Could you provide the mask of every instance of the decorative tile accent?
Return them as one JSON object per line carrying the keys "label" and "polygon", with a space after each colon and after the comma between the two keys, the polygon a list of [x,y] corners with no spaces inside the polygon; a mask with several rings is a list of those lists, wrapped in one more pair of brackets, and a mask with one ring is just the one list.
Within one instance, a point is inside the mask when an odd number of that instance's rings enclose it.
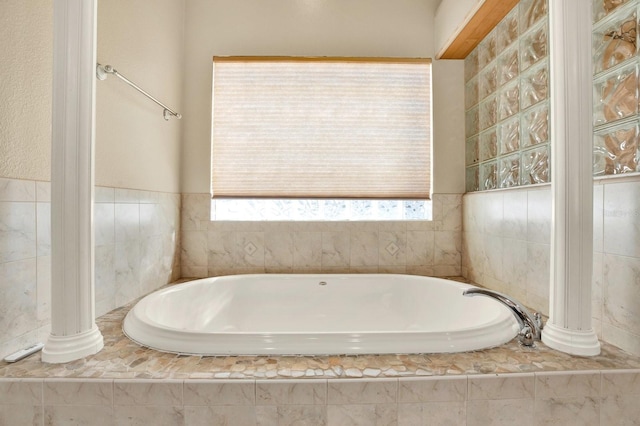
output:
{"label": "decorative tile accent", "polygon": [[251,242],[248,242],[244,247],[244,251],[250,256],[251,256],[257,251],[257,247]]}
{"label": "decorative tile accent", "polygon": [[391,242],[386,246],[386,250],[389,254],[393,256],[400,250],[398,246],[395,243]]}

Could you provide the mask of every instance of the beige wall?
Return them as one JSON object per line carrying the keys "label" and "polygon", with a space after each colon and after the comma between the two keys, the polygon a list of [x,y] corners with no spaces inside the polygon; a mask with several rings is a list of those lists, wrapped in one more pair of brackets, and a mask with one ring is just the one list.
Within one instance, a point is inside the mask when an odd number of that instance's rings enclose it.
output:
{"label": "beige wall", "polygon": [[[210,157],[212,55],[366,56],[429,57],[434,56],[433,19],[436,0],[400,0],[391,2],[387,0],[326,0],[286,2],[268,2],[257,0],[186,0],[184,121],[182,161],[182,193],[209,193]],[[434,65],[434,104],[438,107],[434,112],[434,192],[447,193],[462,193],[464,189],[464,171],[462,162],[464,158],[463,111],[463,67],[460,61],[442,65]],[[451,91],[443,90],[451,84],[455,85]]]}
{"label": "beige wall", "polygon": [[[49,181],[51,172],[51,137],[53,0],[2,0],[0,8],[0,177],[31,180]],[[180,122],[173,120],[167,123],[162,119],[162,109],[112,77],[97,84],[96,185],[170,192],[179,192]],[[100,0],[98,10],[98,60],[115,66],[124,74],[170,106],[180,110],[181,106],[184,2],[180,0],[154,0],[152,9],[148,0]]]}
{"label": "beige wall", "polygon": [[441,55],[445,51],[465,25],[478,9],[484,2],[484,0],[442,0],[437,7],[435,23],[435,50],[436,54]]}
{"label": "beige wall", "polygon": [[[100,0],[98,11],[98,61],[110,64],[164,102],[185,115],[184,120],[164,122],[161,109],[115,78],[97,82],[96,185],[173,192],[179,191],[182,177],[182,192],[200,193],[209,192],[211,59],[213,55],[249,55],[434,56],[433,17],[437,1],[405,0],[390,2],[383,0],[272,2],[253,0],[156,0],[151,11],[148,1]],[[52,0],[4,0],[0,17],[0,150],[0,177],[48,181],[50,177],[50,150],[52,55]],[[462,193],[464,184],[462,162],[464,149],[461,106],[463,102],[462,64],[458,62],[434,63],[434,193]]]}
{"label": "beige wall", "polygon": [[433,185],[433,192],[443,194],[464,193],[465,187],[464,163],[465,159],[464,96],[464,60],[448,60],[444,61],[433,61],[433,119],[434,123],[433,132],[433,163],[432,167]]}
{"label": "beige wall", "polygon": [[53,7],[52,0],[3,0],[0,4],[0,177],[4,177],[35,180],[50,180],[51,103]]}
{"label": "beige wall", "polygon": [[[173,119],[167,122],[163,118],[161,108],[115,77],[111,76],[104,81],[97,81],[96,144],[96,185],[170,192],[179,192],[180,143],[181,121]],[[173,109],[182,112],[182,90],[184,2],[179,0],[100,0],[98,10],[98,43],[97,58],[100,63],[111,65],[128,78]]]}

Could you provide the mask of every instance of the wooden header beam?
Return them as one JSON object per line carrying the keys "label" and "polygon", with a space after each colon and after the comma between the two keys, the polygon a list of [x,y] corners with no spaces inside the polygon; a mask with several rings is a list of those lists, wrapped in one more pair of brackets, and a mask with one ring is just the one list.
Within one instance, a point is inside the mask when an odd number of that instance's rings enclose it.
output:
{"label": "wooden header beam", "polygon": [[439,59],[464,59],[488,34],[513,8],[520,0],[486,0],[479,8],[473,16],[461,30],[453,41],[439,57]]}

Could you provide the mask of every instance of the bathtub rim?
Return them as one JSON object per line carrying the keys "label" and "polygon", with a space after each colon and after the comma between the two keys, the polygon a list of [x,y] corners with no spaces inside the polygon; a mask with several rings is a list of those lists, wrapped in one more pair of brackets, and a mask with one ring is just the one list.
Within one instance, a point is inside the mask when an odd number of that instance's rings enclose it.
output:
{"label": "bathtub rim", "polygon": [[[501,313],[498,318],[480,325],[456,329],[457,336],[476,342],[470,346],[466,345],[449,346],[448,350],[420,350],[419,339],[428,333],[428,341],[442,346],[451,341],[451,332],[402,330],[390,332],[351,332],[347,331],[333,332],[316,331],[310,332],[275,332],[227,331],[205,332],[168,327],[153,320],[143,321],[136,314],[137,310],[143,310],[154,296],[180,290],[181,286],[195,286],[204,281],[213,281],[230,277],[235,279],[268,276],[304,277],[371,276],[378,278],[386,276],[394,276],[420,278],[439,281],[459,288],[461,298],[463,289],[473,287],[474,285],[444,278],[405,274],[382,274],[370,273],[364,274],[334,273],[286,274],[246,274],[228,275],[196,279],[161,288],[143,297],[127,313],[122,324],[122,331],[127,338],[141,346],[163,352],[185,355],[204,356],[320,356],[343,355],[453,353],[468,352],[501,346],[514,338],[519,328],[517,322],[509,310],[497,302],[496,307]],[[275,343],[281,347],[288,347],[288,350],[264,348],[257,350],[195,350],[193,343],[194,339],[199,342],[206,341],[209,348],[208,338],[221,337],[234,341],[236,337],[253,342],[250,346],[255,346],[255,342],[269,340],[274,337],[281,339]],[[327,344],[317,341],[313,336],[320,336],[324,339],[331,338],[342,338],[341,344],[350,343],[364,335],[371,341],[363,347],[346,351],[324,351],[316,348]],[[378,347],[379,343],[376,338],[384,334],[383,340],[388,340],[391,334],[393,347],[385,351],[365,349],[370,346]],[[164,344],[148,343],[147,339],[136,338],[138,334],[153,335],[155,339],[160,339]],[[487,344],[487,339],[500,340],[495,343]],[[289,342],[291,336],[295,337],[294,342]],[[134,332],[128,332],[127,327],[131,328]],[[230,342],[237,346],[239,342]]]}

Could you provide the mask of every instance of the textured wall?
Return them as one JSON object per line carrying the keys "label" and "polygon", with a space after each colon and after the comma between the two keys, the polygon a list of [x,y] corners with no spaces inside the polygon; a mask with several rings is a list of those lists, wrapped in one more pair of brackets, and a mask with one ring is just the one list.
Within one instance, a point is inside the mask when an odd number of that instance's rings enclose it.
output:
{"label": "textured wall", "polygon": [[[6,0],[1,3],[0,24],[0,121],[0,177],[49,181],[51,172],[51,137],[53,0]],[[97,81],[96,181],[99,185],[171,192],[179,190],[180,121],[164,122],[162,109],[113,77],[106,81]],[[173,108],[180,110],[182,96],[183,22],[184,2],[170,0],[154,1],[152,9],[148,1],[109,1],[99,1],[98,16],[98,59],[115,66],[125,75]]]}
{"label": "textured wall", "polygon": [[21,179],[50,180],[52,57],[53,8],[51,0],[3,0],[0,5],[0,116],[0,176]]}

